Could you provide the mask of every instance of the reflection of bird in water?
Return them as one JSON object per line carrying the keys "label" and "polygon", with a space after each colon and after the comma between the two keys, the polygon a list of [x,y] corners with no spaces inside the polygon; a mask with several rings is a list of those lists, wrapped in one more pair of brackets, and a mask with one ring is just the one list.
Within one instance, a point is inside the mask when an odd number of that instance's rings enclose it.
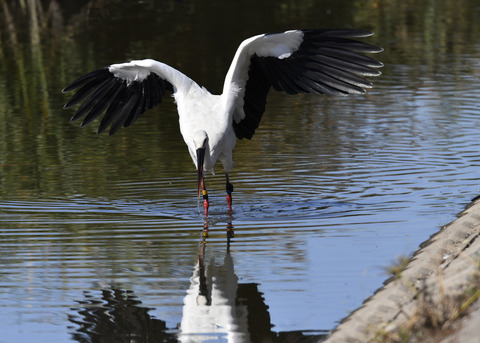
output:
{"label": "reflection of bird in water", "polygon": [[183,314],[179,332],[179,341],[184,342],[199,342],[217,340],[226,340],[230,342],[316,342],[325,337],[321,335],[304,335],[302,331],[290,332],[274,332],[267,306],[262,294],[255,283],[238,283],[238,278],[235,273],[233,260],[230,251],[230,239],[233,235],[233,226],[228,222],[227,227],[227,251],[222,264],[217,264],[213,255],[209,261],[206,252],[206,234],[200,244],[198,263],[195,267],[190,286],[184,299]]}
{"label": "reflection of bird in water", "polygon": [[134,123],[141,114],[159,103],[167,90],[173,91],[179,114],[180,130],[197,170],[198,179],[197,186],[198,196],[203,195],[205,216],[208,217],[208,197],[204,179],[204,170],[213,173],[215,164],[219,159],[225,171],[228,207],[231,212],[233,187],[229,180],[229,173],[233,166],[232,153],[237,139],[251,139],[258,126],[265,108],[268,93],[271,88],[291,94],[304,93],[343,95],[354,93],[361,94],[373,85],[363,76],[378,76],[382,63],[359,53],[377,53],[383,49],[350,39],[371,36],[372,32],[350,29],[331,30],[295,30],[282,33],[257,35],[242,42],[237,50],[226,76],[222,95],[213,95],[181,72],[163,63],[149,59],[111,65],[82,76],[64,89],[65,92],[78,89],[77,93],[65,105],[66,109],[86,99],[73,116],[72,120],[83,119],[82,126],[88,125],[105,111],[98,132],[102,132],[110,128],[108,133],[113,134],[122,126],[127,127]]}
{"label": "reflection of bird in water", "polygon": [[[217,264],[213,255],[209,262],[205,262],[206,242],[205,235],[201,242],[198,261],[190,280],[191,284],[184,299],[183,315],[180,327],[179,339],[183,342],[195,342],[208,341],[214,338],[228,338],[228,342],[248,342],[249,338],[247,318],[247,306],[236,303],[238,284],[238,278],[235,274],[233,261],[229,250],[231,233],[227,243],[227,252],[221,265]],[[232,229],[230,225],[230,234]]]}
{"label": "reflection of bird in water", "polygon": [[265,300],[256,283],[238,283],[238,278],[235,273],[233,260],[230,251],[230,244],[234,234],[232,223],[227,222],[227,242],[226,253],[222,264],[217,264],[214,255],[208,260],[206,253],[206,237],[208,237],[208,227],[205,223],[203,238],[200,244],[198,262],[190,279],[190,286],[184,299],[183,314],[179,329],[179,341],[184,342],[222,341],[235,342],[272,342],[285,343],[295,342],[310,343],[317,342],[325,338],[325,335],[314,334],[306,335],[301,331],[283,332],[272,332],[273,327]]}

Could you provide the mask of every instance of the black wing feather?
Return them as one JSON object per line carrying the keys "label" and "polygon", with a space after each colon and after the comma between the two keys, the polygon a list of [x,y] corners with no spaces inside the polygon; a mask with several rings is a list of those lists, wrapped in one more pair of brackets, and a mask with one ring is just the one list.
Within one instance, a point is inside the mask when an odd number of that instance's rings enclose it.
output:
{"label": "black wing feather", "polygon": [[[107,91],[103,97],[99,99],[95,105],[85,117],[82,122],[81,126],[83,127],[88,125],[96,119],[107,109],[111,102],[111,99],[114,99],[120,91],[122,87],[122,82],[115,79],[112,87]],[[77,117],[75,113],[71,120],[74,121],[81,118],[81,116]]]}
{"label": "black wing feather", "polygon": [[244,119],[237,123],[234,120],[233,125],[234,132],[239,140],[244,138],[251,139],[260,122],[262,115],[265,111],[266,99],[268,93],[272,85],[267,78],[264,70],[259,64],[260,58],[255,55],[251,59],[251,61],[248,73],[249,77],[246,85],[244,99],[244,110],[246,115]]}
{"label": "black wing feather", "polygon": [[377,53],[384,50],[376,46],[350,39],[370,36],[372,33],[368,31],[346,29],[334,30],[303,30],[303,40],[298,49],[287,58],[281,59],[273,57],[260,57],[256,55],[252,55],[244,97],[244,106],[245,118],[238,122],[233,121],[233,126],[236,136],[240,139],[244,138],[251,139],[258,126],[265,108],[267,95],[270,88],[290,94],[305,93],[344,95],[355,93],[360,94],[365,93],[365,89],[373,86],[364,76],[377,76],[381,74],[376,68],[383,67],[382,63],[372,58],[365,56],[359,53]]}
{"label": "black wing feather", "polygon": [[62,90],[62,92],[68,92],[74,90],[78,88],[86,83],[96,79],[97,80],[108,77],[108,73],[107,75],[108,69],[106,68],[102,68],[93,71],[85,75],[78,78],[69,85]]}
{"label": "black wing feather", "polygon": [[100,134],[106,131],[117,115],[120,115],[122,110],[129,98],[129,90],[126,85],[121,87],[119,91],[113,100],[112,100],[110,105],[106,111],[100,123],[97,133]]}
{"label": "black wing feather", "polygon": [[139,91],[140,87],[138,83],[132,83],[131,87],[127,88],[128,90],[128,94],[127,99],[121,110],[119,114],[114,117],[109,131],[109,135],[112,135],[118,131],[124,124],[127,119],[130,115],[135,115],[136,111],[136,105],[141,96],[141,91]]}
{"label": "black wing feather", "polygon": [[[71,107],[75,105],[84,99],[92,90],[96,88],[106,80],[108,75],[103,74],[98,74],[97,78],[86,78],[84,83],[82,83],[83,85],[72,97],[64,106],[65,109]],[[79,87],[74,87],[77,88]]]}
{"label": "black wing feather", "polygon": [[173,91],[173,86],[155,73],[150,73],[143,81],[135,81],[128,83],[124,80],[116,77],[106,67],[91,72],[77,79],[63,89],[63,93],[78,89],[69,101],[65,104],[64,108],[69,108],[84,100],[70,120],[75,121],[84,118],[81,124],[82,127],[88,125],[104,113],[103,117],[98,129],[99,134],[107,130],[110,125],[109,134],[112,135],[122,126],[128,127],[134,123],[147,109],[151,109],[161,102],[162,98],[167,91]]}
{"label": "black wing feather", "polygon": [[[100,84],[101,85],[96,85],[97,88],[92,92],[90,94],[84,101],[77,110],[71,119],[73,121],[81,118],[101,101],[104,94],[108,92],[114,85],[115,80],[111,79],[107,79]],[[87,93],[87,90],[84,92]]]}

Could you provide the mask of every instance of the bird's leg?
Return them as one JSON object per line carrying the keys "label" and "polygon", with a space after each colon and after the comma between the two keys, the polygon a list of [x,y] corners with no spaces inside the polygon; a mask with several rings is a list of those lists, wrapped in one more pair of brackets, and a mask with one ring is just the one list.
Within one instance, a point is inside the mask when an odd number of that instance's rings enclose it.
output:
{"label": "bird's leg", "polygon": [[229,176],[227,172],[226,175],[226,190],[227,196],[226,196],[229,209],[229,212],[232,212],[232,194],[234,187],[232,186],[234,185],[229,182]]}
{"label": "bird's leg", "polygon": [[202,188],[203,204],[205,216],[206,219],[208,216],[208,212],[209,204],[208,197],[208,193],[206,188],[204,179],[202,174]]}

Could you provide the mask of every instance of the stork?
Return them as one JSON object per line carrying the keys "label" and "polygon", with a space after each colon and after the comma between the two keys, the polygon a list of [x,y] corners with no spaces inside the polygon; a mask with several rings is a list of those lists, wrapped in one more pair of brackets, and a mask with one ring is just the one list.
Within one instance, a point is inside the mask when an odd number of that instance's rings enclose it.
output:
{"label": "stork", "polygon": [[205,170],[214,174],[214,166],[218,159],[225,170],[228,211],[232,212],[232,195],[233,187],[228,177],[233,165],[232,154],[237,139],[251,139],[258,127],[266,105],[267,95],[271,87],[289,94],[308,93],[336,95],[361,94],[374,85],[363,77],[370,76],[379,76],[382,63],[361,53],[379,53],[382,48],[352,39],[371,36],[373,32],[350,29],[314,29],[310,30],[292,30],[281,33],[256,35],[243,41],[238,48],[226,75],[222,95],[214,95],[178,70],[166,64],[151,59],[135,60],[125,63],[114,64],[98,69],[78,78],[65,88],[62,92],[77,91],[63,108],[68,108],[81,103],[70,121],[82,119],[81,128],[87,125],[103,114],[98,130],[98,135],[108,130],[111,136],[122,126],[127,127],[133,124],[141,114],[159,104],[167,91],[172,92],[178,109],[180,130],[197,170],[197,197],[203,196],[204,215],[207,219],[209,205],[207,189],[205,183]]}

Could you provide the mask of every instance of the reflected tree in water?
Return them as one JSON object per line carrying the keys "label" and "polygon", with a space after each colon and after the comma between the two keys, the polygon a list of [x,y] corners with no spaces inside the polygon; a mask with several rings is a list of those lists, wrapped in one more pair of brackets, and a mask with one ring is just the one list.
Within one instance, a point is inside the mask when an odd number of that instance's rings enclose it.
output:
{"label": "reflected tree in water", "polygon": [[[115,190],[107,189],[108,181],[119,170],[134,175],[139,171],[133,167],[132,150],[142,163],[142,170],[152,171],[151,178],[166,164],[183,165],[187,171],[191,163],[180,154],[169,154],[161,149],[155,152],[156,159],[151,158],[151,147],[164,147],[166,137],[172,137],[170,144],[175,144],[178,138],[177,127],[153,114],[143,119],[148,132],[136,131],[109,144],[97,141],[101,148],[89,142],[79,130],[62,119],[61,109],[65,100],[59,90],[82,71],[108,62],[134,59],[141,55],[156,57],[183,70],[195,79],[205,80],[206,84],[221,84],[237,42],[251,34],[290,28],[293,22],[300,26],[310,26],[313,21],[335,26],[342,23],[375,31],[378,42],[386,43],[382,57],[387,67],[402,60],[410,65],[428,65],[429,72],[442,66],[448,53],[478,55],[478,45],[464,43],[477,41],[480,25],[477,0],[418,1],[324,1],[320,7],[315,1],[267,1],[260,3],[249,0],[240,5],[217,2],[206,6],[194,1],[141,1],[93,0],[89,1],[33,0],[15,1],[0,1],[0,132],[0,188],[3,194],[23,194],[29,196],[41,193],[61,197],[70,191],[92,196],[115,195]],[[310,107],[299,116],[280,117],[283,113],[272,111],[264,127],[283,120],[283,127],[316,128],[302,133],[316,132],[312,140],[328,133],[340,142],[346,134],[339,129],[344,125],[327,101],[318,104],[322,117],[311,114]],[[278,141],[278,137],[266,136],[251,143],[251,159],[261,160],[265,153],[265,142]],[[268,8],[273,16],[267,20],[251,20],[259,13],[249,13],[248,8]],[[369,127],[363,116],[349,116],[356,127]],[[231,21],[233,10],[239,17],[249,15],[249,25]],[[299,133],[295,130],[284,130],[284,141],[295,140]],[[318,143],[311,148],[328,152],[329,146]],[[324,163],[339,169],[336,157]],[[415,67],[409,71],[422,84]],[[86,168],[78,168],[78,161],[88,161]],[[218,46],[225,46],[225,54],[217,54]],[[339,22],[324,22],[334,16]],[[215,25],[204,25],[209,18]],[[173,41],[176,48],[167,49]],[[335,15],[323,15],[328,10]],[[171,119],[175,116],[172,104]],[[354,10],[342,11],[346,6]],[[219,32],[217,27],[228,28]],[[210,62],[202,65],[199,60]]]}
{"label": "reflected tree in water", "polygon": [[101,297],[95,295],[90,291],[85,291],[84,294],[85,299],[78,302],[80,306],[72,309],[78,312],[78,316],[69,315],[69,321],[77,325],[76,331],[72,335],[75,340],[82,343],[93,342],[177,342],[176,335],[171,333],[167,333],[166,322],[154,318],[148,314],[150,309],[142,306],[142,302],[136,297],[133,291],[123,290],[115,288],[101,290]]}

